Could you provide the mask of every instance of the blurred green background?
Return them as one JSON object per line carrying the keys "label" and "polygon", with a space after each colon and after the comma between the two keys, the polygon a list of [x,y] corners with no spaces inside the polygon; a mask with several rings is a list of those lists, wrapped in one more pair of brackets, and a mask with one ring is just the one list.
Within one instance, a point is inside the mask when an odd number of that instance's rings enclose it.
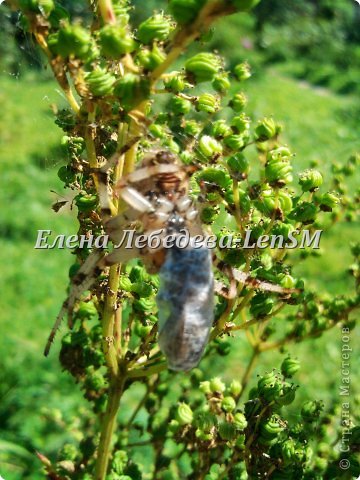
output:
{"label": "blurred green background", "polygon": [[[85,415],[87,405],[68,374],[61,371],[58,361],[59,339],[47,360],[42,355],[43,347],[56,314],[64,298],[72,256],[68,250],[33,250],[38,229],[51,229],[54,235],[62,233],[69,235],[76,231],[75,214],[68,209],[56,214],[51,208],[52,203],[67,195],[57,177],[57,171],[63,162],[59,146],[61,131],[53,122],[51,106],[65,103],[32,39],[21,32],[17,13],[11,13],[3,3],[0,7],[0,105],[0,163],[2,186],[0,190],[0,266],[1,324],[0,349],[0,474],[6,480],[43,478],[34,451],[39,451],[54,459],[63,442],[69,438],[79,416]],[[272,115],[285,126],[283,139],[297,154],[293,165],[298,173],[316,160],[324,173],[328,172],[332,161],[345,162],[350,154],[360,151],[360,6],[350,0],[284,1],[261,2],[254,12],[223,19],[217,26],[209,48],[217,50],[228,59],[228,67],[247,59],[253,67],[253,76],[244,89],[249,98],[249,113],[255,119]],[[327,403],[339,396],[341,331],[335,330],[318,339],[291,346],[291,350],[301,361],[302,368],[298,380],[301,386],[298,401],[310,398],[322,398]],[[351,278],[345,271],[351,260],[348,243],[359,238],[359,224],[341,223],[322,237],[322,255],[296,267],[295,272],[305,277],[309,286],[331,294],[347,292],[351,287]],[[231,341],[237,345],[232,354],[215,364],[207,375],[221,374],[226,378],[242,376],[249,352],[246,339],[240,335]],[[154,8],[165,7],[165,1],[134,1],[134,22],[140,21]],[[271,352],[263,354],[254,374],[279,366],[282,354]],[[87,16],[86,2],[64,2],[76,17]],[[132,410],[131,399],[136,393],[136,386],[130,390],[123,412]],[[360,366],[354,353],[351,367],[354,375]],[[352,187],[358,186],[360,177],[358,171]],[[355,330],[351,340],[353,348],[357,343]],[[203,48],[200,43],[192,49]],[[357,387],[353,381],[353,394]]]}

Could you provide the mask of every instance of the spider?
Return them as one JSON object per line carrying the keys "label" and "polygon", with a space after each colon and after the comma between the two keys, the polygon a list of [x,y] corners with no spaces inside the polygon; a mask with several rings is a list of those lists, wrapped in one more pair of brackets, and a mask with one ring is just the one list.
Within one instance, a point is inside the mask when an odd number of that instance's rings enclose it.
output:
{"label": "spider", "polygon": [[173,370],[190,370],[199,363],[208,340],[214,320],[214,291],[229,298],[236,294],[235,281],[249,284],[253,287],[280,293],[294,293],[294,289],[285,289],[277,285],[261,282],[238,270],[225,268],[230,277],[232,287],[228,289],[214,280],[212,254],[205,244],[196,249],[191,242],[186,248],[180,248],[176,244],[166,249],[162,243],[156,248],[145,247],[128,249],[120,244],[124,231],[124,226],[135,222],[141,225],[142,234],[149,236],[156,232],[162,239],[171,234],[175,239],[187,231],[191,240],[199,235],[205,236],[200,220],[198,210],[189,194],[189,180],[196,167],[184,165],[174,153],[160,148],[146,153],[137,169],[120,180],[114,188],[117,193],[126,203],[127,207],[123,213],[110,217],[107,177],[108,164],[99,173],[99,198],[103,218],[107,218],[104,227],[115,246],[112,252],[106,255],[103,251],[95,251],[89,256],[73,279],[68,297],[63,304],[49,337],[45,350],[47,355],[61,321],[67,313],[70,317],[75,305],[84,290],[89,289],[103,269],[108,266],[129,261],[133,258],[141,258],[149,273],[159,273],[160,283],[157,299],[159,313],[158,340],[160,348],[167,358],[169,368]]}

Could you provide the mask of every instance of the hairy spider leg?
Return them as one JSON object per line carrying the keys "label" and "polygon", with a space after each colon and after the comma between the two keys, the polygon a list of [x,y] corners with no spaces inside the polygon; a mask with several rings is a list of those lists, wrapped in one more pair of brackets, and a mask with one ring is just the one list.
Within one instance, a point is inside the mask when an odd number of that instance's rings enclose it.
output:
{"label": "hairy spider leg", "polygon": [[92,286],[101,270],[102,270],[99,265],[103,259],[105,252],[97,250],[91,253],[74,277],[71,282],[69,295],[63,303],[61,308],[57,316],[47,341],[44,352],[44,356],[48,356],[52,344],[58,329],[64,316],[68,314],[70,323],[74,306],[76,302],[80,297],[83,292]]}

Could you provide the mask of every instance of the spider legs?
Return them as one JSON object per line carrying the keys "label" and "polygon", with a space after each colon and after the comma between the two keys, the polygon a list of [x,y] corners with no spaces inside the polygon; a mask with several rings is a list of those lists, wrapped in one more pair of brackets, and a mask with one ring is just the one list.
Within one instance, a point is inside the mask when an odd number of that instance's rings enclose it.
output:
{"label": "spider legs", "polygon": [[101,271],[100,265],[105,253],[101,251],[94,251],[89,256],[76,274],[72,279],[69,295],[62,305],[51,331],[44,351],[44,355],[47,356],[49,352],[57,331],[59,328],[62,320],[65,315],[68,314],[70,326],[72,323],[72,313],[76,302],[84,291],[90,288],[95,281],[98,275]]}

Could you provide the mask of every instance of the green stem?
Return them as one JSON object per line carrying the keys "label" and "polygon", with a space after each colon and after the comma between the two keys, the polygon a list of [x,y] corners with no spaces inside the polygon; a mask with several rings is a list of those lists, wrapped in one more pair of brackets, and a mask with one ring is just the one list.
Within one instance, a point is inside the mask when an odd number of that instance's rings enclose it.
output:
{"label": "green stem", "polygon": [[134,369],[129,371],[128,373],[128,377],[131,378],[147,377],[156,373],[159,373],[164,370],[167,369],[167,363],[164,362],[154,366],[147,368],[146,367],[146,363],[143,368]]}
{"label": "green stem", "polygon": [[98,5],[101,16],[105,24],[116,24],[116,17],[114,13],[113,8],[112,1],[110,0],[99,0]]}
{"label": "green stem", "polygon": [[97,453],[97,458],[95,468],[95,480],[104,480],[106,476],[111,450],[111,443],[116,423],[116,419],[120,404],[120,400],[123,393],[126,377],[125,372],[120,379],[114,378],[110,386],[109,390],[107,408],[104,416],[102,420],[102,426],[100,440]]}
{"label": "green stem", "polygon": [[252,373],[253,369],[255,366],[257,361],[260,354],[260,350],[258,345],[254,346],[251,358],[250,359],[241,381],[242,386],[242,390],[239,396],[238,397],[238,401],[239,401],[249,381],[251,373]]}

